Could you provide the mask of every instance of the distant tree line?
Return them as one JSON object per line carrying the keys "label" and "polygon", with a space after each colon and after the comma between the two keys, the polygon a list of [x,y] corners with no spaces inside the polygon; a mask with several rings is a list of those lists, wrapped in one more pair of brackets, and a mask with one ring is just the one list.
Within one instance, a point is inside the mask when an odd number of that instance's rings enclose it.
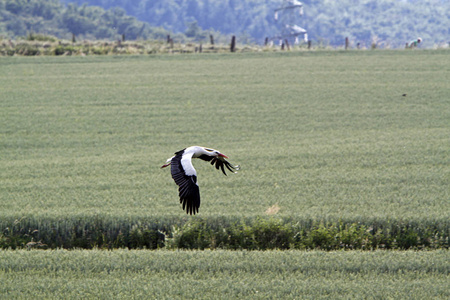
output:
{"label": "distant tree line", "polygon": [[[253,42],[261,44],[265,38],[276,35],[280,30],[280,26],[274,18],[274,9],[280,6],[282,0],[99,0],[0,0],[0,36],[23,36],[30,32],[34,32],[64,37],[72,33],[87,39],[116,39],[123,34],[129,39],[146,39],[153,38],[162,39],[174,31],[179,39],[188,39],[207,42],[211,33],[217,39],[237,34],[240,42]],[[423,40],[426,47],[450,42],[450,0],[345,0],[338,1],[316,0],[304,0],[304,16],[298,15],[298,25],[308,30],[309,38],[314,41],[326,45],[342,45],[347,36],[352,45],[370,46],[374,42],[379,45],[397,47],[420,36]]]}
{"label": "distant tree line", "polygon": [[70,39],[72,38],[72,34],[79,38],[90,39],[117,39],[123,36],[130,40],[141,39],[161,39],[166,37],[170,32],[162,28],[153,27],[145,22],[139,21],[134,17],[129,16],[123,8],[114,8],[106,10],[100,7],[84,4],[80,6],[76,4],[72,3],[66,6],[58,0],[0,0],[0,37],[23,37],[35,33]]}
{"label": "distant tree line", "polygon": [[[420,36],[428,46],[450,41],[450,0],[344,0],[338,1],[316,0],[304,0],[304,15],[298,18],[298,25],[308,30],[310,39],[328,44],[341,45],[347,36],[353,44],[359,43],[369,45],[374,41],[395,46],[404,45],[404,43]],[[201,29],[212,29],[227,34],[245,35],[252,38],[254,42],[262,43],[265,37],[276,35],[279,30],[279,25],[274,19],[273,9],[281,5],[282,0],[138,0],[62,0],[66,3],[73,2],[100,6],[104,8],[121,7],[129,14],[154,26],[161,26],[170,31],[185,33],[189,25],[195,22]]]}

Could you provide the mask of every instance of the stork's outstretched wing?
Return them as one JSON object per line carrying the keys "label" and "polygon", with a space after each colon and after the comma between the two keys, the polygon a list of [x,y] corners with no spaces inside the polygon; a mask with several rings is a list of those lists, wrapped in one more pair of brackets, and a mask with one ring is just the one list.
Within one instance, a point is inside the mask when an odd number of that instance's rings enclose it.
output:
{"label": "stork's outstretched wing", "polygon": [[235,173],[240,169],[240,165],[234,166],[223,157],[221,156],[215,157],[204,155],[202,155],[197,158],[199,158],[206,161],[210,161],[211,165],[215,165],[216,169],[221,169],[224,175],[227,175],[225,171],[225,166],[230,172]]}
{"label": "stork's outstretched wing", "polygon": [[191,215],[197,213],[200,206],[200,195],[199,188],[196,182],[197,182],[196,172],[193,166],[191,161],[191,157],[183,157],[183,151],[180,151],[172,158],[171,163],[171,171],[172,177],[177,185],[179,186],[179,190],[180,204],[181,202],[184,210]]}

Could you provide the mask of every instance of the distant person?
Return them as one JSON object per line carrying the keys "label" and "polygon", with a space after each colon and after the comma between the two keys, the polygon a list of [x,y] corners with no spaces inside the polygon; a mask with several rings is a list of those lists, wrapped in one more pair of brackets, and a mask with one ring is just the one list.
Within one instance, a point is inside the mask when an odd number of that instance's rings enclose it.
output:
{"label": "distant person", "polygon": [[418,45],[419,44],[423,41],[422,40],[420,37],[418,38],[417,39],[410,42],[409,47],[410,48],[416,48]]}

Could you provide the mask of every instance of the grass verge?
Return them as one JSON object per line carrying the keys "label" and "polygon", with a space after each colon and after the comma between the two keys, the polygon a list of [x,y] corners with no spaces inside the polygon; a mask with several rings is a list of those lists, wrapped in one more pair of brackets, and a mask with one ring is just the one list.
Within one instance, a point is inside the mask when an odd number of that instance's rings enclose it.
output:
{"label": "grass verge", "polygon": [[371,299],[448,299],[450,295],[448,287],[450,251],[335,251],[331,252],[315,251],[149,251],[142,250],[90,251],[75,250],[71,251],[58,249],[49,251],[0,251],[0,298],[28,299],[32,297],[53,298],[78,299],[83,298],[134,299],[244,299],[352,299],[356,298]]}

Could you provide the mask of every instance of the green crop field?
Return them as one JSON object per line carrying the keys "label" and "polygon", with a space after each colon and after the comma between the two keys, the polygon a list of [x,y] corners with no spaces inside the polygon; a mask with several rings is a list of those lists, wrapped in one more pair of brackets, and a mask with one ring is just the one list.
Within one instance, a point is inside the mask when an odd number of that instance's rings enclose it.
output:
{"label": "green crop field", "polygon": [[448,287],[450,269],[448,250],[414,252],[410,251],[377,251],[371,252],[349,251],[328,252],[316,251],[307,252],[299,251],[155,251],[117,250],[113,251],[83,250],[29,251],[20,250],[16,251],[0,251],[0,298],[19,299],[41,298],[50,299],[243,299],[448,299],[450,295]]}
{"label": "green crop field", "polygon": [[[53,247],[68,246],[67,239],[91,239],[88,232],[100,233],[89,246],[100,246],[102,239],[118,239],[119,232],[129,232],[133,226],[171,233],[175,227],[200,218],[200,222],[213,223],[216,231],[225,224],[245,224],[268,214],[286,223],[317,228],[318,224],[364,224],[363,229],[384,228],[384,233],[415,230],[410,240],[420,238],[448,245],[450,212],[449,190],[450,176],[450,51],[435,51],[323,51],[279,53],[129,56],[0,58],[0,225],[3,229],[3,247],[23,245],[29,241],[44,240]],[[226,177],[205,162],[195,162],[202,199],[199,215],[194,218],[186,215],[180,207],[177,189],[168,170],[159,168],[174,152],[192,145],[201,145],[218,149],[229,156],[232,163],[241,165],[241,172]],[[84,248],[86,243],[73,243]]]}
{"label": "green crop field", "polygon": [[375,219],[449,220],[450,105],[450,51],[385,51],[379,52],[263,54],[119,57],[0,58],[1,101],[0,124],[1,218],[32,217],[36,219],[105,216],[117,218],[183,217],[177,197],[177,191],[168,171],[158,169],[175,151],[197,144],[215,148],[230,156],[231,162],[242,165],[242,172],[226,177],[204,163],[196,163],[202,197],[200,216],[259,216],[276,203],[280,208],[278,215],[299,218],[322,218],[358,220]]}
{"label": "green crop field", "polygon": [[[27,298],[34,296],[57,298],[64,292],[68,298],[90,298],[98,295],[111,298],[290,298],[448,298],[449,250],[421,251],[248,251],[242,249],[449,249],[450,230],[450,51],[329,51],[186,55],[54,57],[0,57],[0,248],[4,248],[0,254],[0,297]],[[218,149],[230,157],[231,163],[241,165],[241,172],[226,177],[205,162],[195,161],[202,201],[198,216],[187,216],[179,204],[177,188],[168,170],[159,168],[174,152],[192,145],[200,145]],[[115,248],[163,248],[172,249],[232,249],[237,251],[101,250]],[[29,251],[17,249],[48,248],[60,250]],[[94,250],[63,250],[59,248],[98,248]]]}

